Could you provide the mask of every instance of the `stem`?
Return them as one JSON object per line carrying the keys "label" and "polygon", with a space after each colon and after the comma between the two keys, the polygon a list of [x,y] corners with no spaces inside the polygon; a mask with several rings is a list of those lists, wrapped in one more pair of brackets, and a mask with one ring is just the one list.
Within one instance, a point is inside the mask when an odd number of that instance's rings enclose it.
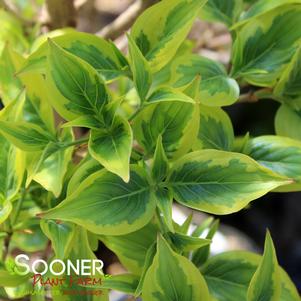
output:
{"label": "stem", "polygon": [[9,247],[11,239],[13,233],[12,229],[14,226],[19,216],[22,206],[22,204],[26,196],[27,190],[25,187],[26,185],[27,176],[27,172],[25,172],[21,186],[21,195],[17,202],[15,210],[15,214],[12,216],[11,221],[9,225],[9,230],[5,239],[4,244],[3,260],[4,262],[9,252]]}
{"label": "stem", "polygon": [[27,190],[25,187],[26,185],[27,174],[25,171],[25,173],[21,187],[21,195],[17,202],[15,210],[15,214],[12,218],[11,223],[13,227],[17,221],[19,215],[21,210],[22,204],[26,196]]}
{"label": "stem", "polygon": [[89,137],[85,137],[80,139],[67,143],[64,144],[64,147],[68,147],[76,145],[84,144],[88,142],[89,141]]}
{"label": "stem", "polygon": [[159,226],[162,234],[169,232],[170,232],[164,221],[163,222],[162,217],[158,208],[156,208],[156,216],[159,221]]}
{"label": "stem", "polygon": [[9,232],[5,238],[4,243],[3,259],[3,263],[6,260],[9,250],[10,241],[12,236],[12,232]]}
{"label": "stem", "polygon": [[129,122],[133,120],[145,107],[144,105],[141,105],[129,118],[128,120]]}
{"label": "stem", "polygon": [[253,91],[251,90],[248,92],[240,95],[238,102],[241,103],[254,103],[260,100],[260,99],[273,98],[274,100],[274,97],[272,93],[272,90],[268,88],[264,88],[257,90]]}

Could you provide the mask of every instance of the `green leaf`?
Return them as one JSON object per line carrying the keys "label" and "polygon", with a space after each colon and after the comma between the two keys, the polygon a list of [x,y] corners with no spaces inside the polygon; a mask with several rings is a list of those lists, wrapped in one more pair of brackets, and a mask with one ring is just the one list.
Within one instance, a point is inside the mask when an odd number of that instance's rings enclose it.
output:
{"label": "green leaf", "polygon": [[234,133],[232,123],[227,113],[220,108],[207,107],[200,105],[200,123],[198,135],[198,138],[196,142],[193,147],[194,150],[203,149],[215,149],[220,150],[231,151],[233,146],[234,140]]}
{"label": "green leaf", "polygon": [[96,130],[92,129],[91,131],[89,143],[89,151],[92,156],[97,160],[108,170],[120,176],[125,182],[129,182],[129,164],[132,146],[133,138],[132,130],[127,120],[123,119],[122,117],[116,116],[112,125],[109,129],[102,129]]}
{"label": "green leaf", "polygon": [[169,231],[174,232],[173,222],[172,217],[172,212],[173,196],[171,192],[167,189],[163,187],[158,187],[155,192],[156,202],[157,202],[157,206],[159,209],[160,214],[162,214],[162,217]]}
{"label": "green leaf", "polygon": [[300,296],[294,284],[286,272],[281,268],[280,267],[281,285],[281,293],[280,300],[287,301],[298,301],[300,300]]}
{"label": "green leaf", "polygon": [[[52,192],[57,197],[59,196],[62,190],[64,177],[67,171],[68,165],[72,162],[73,147],[69,147],[52,151],[49,155],[45,154],[45,149],[43,153],[39,152],[32,152],[27,154],[27,166],[28,176],[27,183],[30,183],[31,180],[34,180],[43,186],[47,190]],[[67,143],[73,141],[73,132],[69,129],[63,129],[60,138],[62,143],[66,142]]]}
{"label": "green leaf", "polygon": [[23,120],[34,124],[51,133],[55,135],[56,134],[54,122],[54,116],[53,111],[49,103],[49,99],[51,96],[47,94],[47,89],[44,78],[41,74],[36,74],[30,73],[23,75],[18,75],[18,77],[26,89],[26,95],[25,100],[23,106]]}
{"label": "green leaf", "polygon": [[148,249],[153,245],[156,240],[158,228],[152,223],[150,223],[145,226],[137,231],[124,235],[105,236],[101,236],[99,240],[103,241],[106,246],[116,254],[123,265],[129,270],[136,275],[140,275],[143,269],[147,255]]}
{"label": "green leaf", "polygon": [[190,213],[182,224],[180,225],[174,222],[175,228],[178,233],[184,234],[188,234],[189,230],[192,225],[193,213]]}
{"label": "green leaf", "polygon": [[212,224],[214,220],[214,218],[212,217],[208,217],[197,226],[193,231],[191,235],[192,236],[196,237],[200,237],[205,231],[209,229],[209,228]]}
{"label": "green leaf", "polygon": [[148,249],[145,256],[144,264],[140,277],[139,283],[136,289],[134,296],[137,297],[141,295],[144,282],[146,274],[148,270],[152,263],[156,253],[156,242],[154,242]]}
{"label": "green leaf", "polygon": [[121,178],[105,170],[102,170],[93,174],[83,181],[76,191],[69,196],[56,207],[42,214],[45,219],[59,219],[75,223],[94,233],[112,235],[120,235],[132,232],[141,228],[149,222],[153,215],[155,207],[154,199],[147,176],[143,170],[137,166],[131,167],[131,175],[129,183],[125,183]]}
{"label": "green leaf", "polygon": [[226,0],[228,1],[220,0],[208,0],[208,1],[204,7],[201,11],[200,15],[201,19],[210,21],[215,22],[221,22],[225,24],[229,27],[233,25],[237,20],[239,16],[243,10],[243,1],[241,0]]}
{"label": "green leaf", "polygon": [[153,178],[158,184],[166,178],[169,167],[169,165],[168,160],[163,147],[162,140],[162,136],[159,136],[158,138],[153,160],[151,172]]}
{"label": "green leaf", "polygon": [[295,180],[298,184],[293,184],[288,186],[280,187],[281,191],[284,191],[285,187],[291,191],[290,187],[294,186],[295,189],[300,190],[301,188],[300,181],[301,183],[301,142],[288,138],[276,136],[262,136],[249,140],[247,148],[248,152],[246,154],[253,158],[259,163],[269,169],[280,175],[288,177]]}
{"label": "green leaf", "polygon": [[300,141],[301,139],[301,133],[299,129],[300,129],[301,125],[301,107],[299,108],[294,108],[290,106],[284,104],[280,106],[280,107],[276,114],[275,123],[276,134],[282,136],[289,137]]}
{"label": "green leaf", "polygon": [[245,12],[242,14],[240,19],[232,28],[232,29],[236,29],[241,26],[245,24],[251,20],[255,18],[263,15],[281,6],[297,3],[301,2],[300,0],[270,0],[268,1],[264,0],[258,0]]}
{"label": "green leaf", "polygon": [[13,51],[9,45],[6,45],[3,50],[0,59],[0,92],[1,100],[5,106],[6,105],[16,98],[20,93],[22,89],[22,85],[19,79],[15,77],[16,70],[23,64],[24,58],[18,53]]}
{"label": "green leaf", "polygon": [[[231,251],[216,255],[210,258],[201,269],[201,271],[205,278],[211,294],[218,301],[238,301],[247,300],[247,292],[249,284],[261,260],[261,256],[250,252],[242,251]],[[281,286],[282,287],[281,296],[279,300],[284,301],[299,301],[299,295],[294,285],[282,268],[280,268]]]}
{"label": "green leaf", "polygon": [[[277,80],[281,75],[297,49],[301,36],[301,7],[297,5],[292,5],[281,7],[259,17],[255,18],[249,22],[238,32],[236,40],[233,47],[232,66],[232,76],[236,77],[241,77],[249,83],[259,86],[270,87],[274,86]],[[292,26],[297,30],[291,31]]]}
{"label": "green leaf", "polygon": [[276,174],[261,166],[249,157],[241,154],[214,150],[203,150],[190,153],[186,155],[176,162],[172,167],[168,178],[166,184],[173,192],[175,200],[184,205],[192,208],[215,214],[227,214],[239,211],[253,200],[258,198],[277,187],[285,184],[289,184],[291,181]]}
{"label": "green leaf", "polygon": [[57,221],[51,220],[41,220],[40,226],[45,235],[51,240],[52,247],[55,253],[56,257],[62,260],[67,258],[71,250],[73,237],[74,237],[75,233],[74,225],[70,223],[65,223]]}
{"label": "green leaf", "polygon": [[270,236],[269,231],[266,236],[264,252],[263,256],[259,265],[257,269],[250,282],[247,294],[247,301],[276,301],[280,300],[281,288],[281,279],[275,250],[271,236]]}
{"label": "green leaf", "polygon": [[[97,286],[94,291],[92,288],[84,287],[82,284],[84,283],[78,283],[77,281],[73,281],[70,285],[71,280],[68,280],[72,277],[72,281],[76,278],[65,274],[60,277],[66,278],[66,281],[61,285],[54,287],[57,294],[53,295],[54,301],[90,301],[95,299],[90,297],[97,294],[95,290],[100,290]],[[87,231],[81,227],[76,226],[74,230],[75,233],[74,237],[73,246],[69,255],[68,259],[75,263],[78,260],[93,260],[97,259],[95,255],[91,249],[89,244],[88,235]],[[101,295],[97,295],[97,300],[102,301],[108,301],[107,292],[104,288]],[[92,274],[91,276],[102,281],[103,275],[97,272],[96,271],[95,275]],[[65,295],[66,290],[72,290],[72,295]],[[62,296],[66,297],[68,299],[62,299]]]}
{"label": "green leaf", "polygon": [[140,50],[137,46],[134,40],[128,35],[129,48],[129,52],[131,60],[131,68],[132,70],[134,83],[137,91],[140,98],[141,102],[144,102],[152,83],[152,76],[151,72],[150,67],[147,61],[144,57]]}
{"label": "green leaf", "polygon": [[[36,96],[35,91],[32,93],[30,93],[31,87],[28,85],[26,89],[27,93],[23,108],[23,120],[29,123],[35,124],[40,127],[44,130],[49,132],[55,135],[56,133],[54,123],[54,118],[53,111],[49,104],[45,101],[47,97],[43,97]],[[31,78],[36,81],[38,80],[36,76]],[[38,84],[41,82],[39,81],[36,83]]]}
{"label": "green leaf", "polygon": [[15,231],[12,236],[11,240],[11,244],[12,248],[17,248],[23,251],[24,252],[36,252],[45,250],[46,246],[47,246],[48,240],[47,238],[42,231],[39,225],[40,224],[34,224],[29,226],[25,229],[28,231]]}
{"label": "green leaf", "polygon": [[300,85],[301,77],[301,47],[299,47],[291,61],[288,65],[274,89],[274,94],[281,99],[288,102],[297,99],[301,99],[301,89]]}
{"label": "green leaf", "polygon": [[92,232],[87,232],[87,234],[89,242],[90,247],[93,252],[96,252],[98,250],[99,240],[97,234],[91,233]]}
{"label": "green leaf", "polygon": [[103,168],[99,163],[99,162],[94,159],[90,157],[86,158],[82,160],[78,166],[77,164],[77,169],[74,171],[72,176],[68,184],[67,190],[67,194],[68,196],[72,194],[86,178],[96,172],[101,170]]}
{"label": "green leaf", "polygon": [[90,115],[83,115],[71,121],[67,122],[62,125],[63,128],[68,127],[83,127],[91,129],[99,129],[99,128],[101,125],[99,121],[94,117]]}
{"label": "green leaf", "polygon": [[[164,150],[162,142],[162,138],[160,135],[158,138],[151,170],[153,180],[157,183],[162,182],[166,178],[169,168],[169,163]],[[174,232],[172,216],[172,209],[173,197],[169,190],[162,187],[158,187],[155,192],[156,199],[159,210],[168,229],[172,232]]]}
{"label": "green leaf", "polygon": [[[207,261],[210,254],[210,244],[200,248],[194,252],[192,258],[192,262],[198,267],[199,267],[205,263]],[[209,226],[207,235],[204,237],[208,240],[212,240],[215,234],[218,229],[219,225],[219,220],[217,220],[214,222]]]}
{"label": "green leaf", "polygon": [[211,240],[187,235],[179,233],[168,233],[164,236],[169,239],[174,247],[179,253],[193,251],[206,246],[210,245],[211,241]]}
{"label": "green leaf", "polygon": [[[134,294],[139,281],[139,279],[137,276],[130,274],[120,274],[118,275],[114,275],[104,279],[100,288],[107,289],[112,289],[118,291],[124,292],[130,294]],[[95,288],[95,285],[90,287]]]}
{"label": "green leaf", "polygon": [[9,273],[9,272],[3,269],[0,269],[0,286],[3,287],[16,287],[25,282],[29,279],[30,276],[28,275],[21,276],[21,275]]}
{"label": "green leaf", "polygon": [[[81,32],[72,31],[64,29],[65,32],[62,33],[58,36],[53,34],[55,31],[48,34],[48,38],[51,38],[54,42],[65,50],[87,62],[89,64],[102,76],[107,80],[113,80],[121,75],[125,74],[124,69],[127,65],[127,62],[122,53],[117,49],[115,45],[95,35]],[[35,47],[34,52],[29,56],[19,72],[23,73],[34,72],[45,72],[45,68],[47,57],[48,45],[47,47],[47,37],[43,37],[40,47]]]}
{"label": "green leaf", "polygon": [[223,65],[217,62],[195,54],[191,54],[182,56],[174,60],[171,65],[171,76],[169,82],[176,88],[180,88],[184,89],[188,85],[198,76],[202,77],[199,83],[199,99],[202,104],[209,106],[223,106],[230,105],[237,101],[239,96],[239,87],[236,81],[228,76],[226,71]]}
{"label": "green leaf", "polygon": [[211,293],[214,298],[219,301],[239,301],[246,300],[248,286],[255,271],[260,257],[252,253],[240,251],[236,251],[234,252],[228,252],[217,255],[209,259],[201,269]]}
{"label": "green leaf", "polygon": [[4,10],[5,9],[0,8],[0,15],[1,25],[2,23],[0,30],[0,54],[1,54],[6,43],[8,43],[12,45],[13,49],[20,51],[18,52],[22,52],[28,47],[28,43],[24,36],[22,23],[15,17],[11,14]]}
{"label": "green leaf", "polygon": [[145,277],[142,292],[142,299],[146,301],[177,300],[185,301],[198,300],[207,301],[211,300],[206,283],[200,272],[196,268],[188,259],[175,253],[168,245],[163,238],[158,238],[157,253],[152,264]]}
{"label": "green leaf", "polygon": [[157,140],[160,135],[162,136],[162,143],[167,156],[168,158],[180,156],[190,150],[197,134],[199,113],[198,112],[198,105],[183,102],[171,101],[147,105],[136,117],[133,121],[133,125],[134,135],[140,145],[142,145],[147,154],[153,154],[156,148]]}
{"label": "green leaf", "polygon": [[48,38],[54,39],[54,38],[65,35],[66,36],[70,33],[76,33],[76,31],[74,28],[68,27],[66,28],[61,28],[50,31],[43,34],[37,37],[33,42],[31,46],[31,54],[29,57],[36,52],[38,52],[40,49],[43,44],[44,49],[46,46]]}
{"label": "green leaf", "polygon": [[195,101],[190,97],[184,94],[173,88],[163,86],[154,91],[147,100],[147,103],[144,105],[150,104],[164,102],[174,101],[190,103],[195,103]]}
{"label": "green leaf", "polygon": [[[0,200],[12,200],[17,194],[21,185],[25,169],[24,159],[24,153],[9,143],[4,137],[0,136]],[[2,214],[6,212],[10,211],[10,205],[8,202],[5,207],[6,209],[2,209]]]}
{"label": "green leaf", "polygon": [[247,149],[249,140],[250,140],[250,135],[248,131],[245,135],[246,136],[239,136],[235,138],[233,148],[232,150],[235,152],[247,153]]}
{"label": "green leaf", "polygon": [[150,63],[153,72],[158,71],[171,60],[186,37],[191,28],[194,21],[201,8],[206,2],[206,0],[164,0],[144,11],[137,19],[131,30],[131,35],[137,45],[142,53]]}
{"label": "green leaf", "polygon": [[46,78],[46,80],[48,91],[52,96],[49,100],[59,114],[67,120],[69,121],[83,115],[91,115],[96,117],[101,121],[102,119],[101,112],[105,104],[107,104],[110,97],[106,88],[105,84],[94,68],[86,62],[74,55],[64,50],[52,41],[49,39],[49,51]]}
{"label": "green leaf", "polygon": [[34,124],[26,122],[15,122],[13,123],[5,121],[0,121],[0,133],[8,140],[17,147],[25,151],[39,151],[44,149],[50,141],[55,142],[55,138],[49,133]]}
{"label": "green leaf", "polygon": [[4,200],[0,199],[0,225],[7,219],[12,211],[13,207],[11,202],[8,200]]}

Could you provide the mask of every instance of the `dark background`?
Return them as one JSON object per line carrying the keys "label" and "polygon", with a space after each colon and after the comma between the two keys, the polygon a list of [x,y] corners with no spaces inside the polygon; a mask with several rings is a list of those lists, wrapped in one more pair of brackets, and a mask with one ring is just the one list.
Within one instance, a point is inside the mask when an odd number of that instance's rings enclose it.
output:
{"label": "dark background", "polygon": [[[237,213],[225,216],[219,216],[221,223],[227,224],[235,227],[247,234],[258,246],[262,248],[264,244],[266,229],[269,229],[273,238],[278,258],[280,264],[292,278],[301,292],[301,208],[300,204],[301,200],[301,192],[295,192],[293,193],[269,193],[259,199],[252,202],[249,210],[243,210]],[[256,103],[239,103],[225,109],[231,117],[236,135],[245,135],[248,131],[253,136],[275,134],[274,127],[274,117],[279,106],[277,102],[270,100],[262,100]]]}

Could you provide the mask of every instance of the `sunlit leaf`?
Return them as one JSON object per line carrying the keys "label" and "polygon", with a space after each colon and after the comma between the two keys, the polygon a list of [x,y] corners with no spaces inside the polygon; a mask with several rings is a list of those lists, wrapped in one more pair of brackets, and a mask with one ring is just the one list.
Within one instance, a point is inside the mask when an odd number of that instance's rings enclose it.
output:
{"label": "sunlit leaf", "polygon": [[277,175],[261,166],[249,157],[241,154],[214,150],[204,150],[187,154],[176,162],[171,169],[166,185],[173,191],[175,200],[186,206],[215,214],[229,214],[240,210],[253,200],[282,185],[292,183],[289,179]]}
{"label": "sunlit leaf", "polygon": [[56,207],[43,214],[43,217],[47,219],[60,219],[64,221],[70,221],[82,226],[86,229],[94,233],[112,235],[129,233],[141,228],[149,222],[153,215],[155,207],[154,199],[147,176],[143,170],[137,166],[133,166],[131,170],[130,180],[127,184],[119,177],[109,172],[104,169],[91,175],[81,183],[77,190],[68,197]]}

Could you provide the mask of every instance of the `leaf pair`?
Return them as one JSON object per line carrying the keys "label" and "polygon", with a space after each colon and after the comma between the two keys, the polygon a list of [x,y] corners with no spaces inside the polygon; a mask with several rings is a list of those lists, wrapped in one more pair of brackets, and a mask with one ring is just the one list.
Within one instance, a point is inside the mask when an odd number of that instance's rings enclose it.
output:
{"label": "leaf pair", "polygon": [[157,245],[157,252],[151,265],[146,274],[142,289],[142,298],[147,301],[162,300],[181,300],[185,301],[196,300],[211,300],[206,282],[197,268],[186,258],[175,253],[166,242],[163,238],[159,238]]}
{"label": "leaf pair", "polygon": [[105,83],[98,74],[94,68],[87,63],[50,42],[50,50],[47,77],[48,90],[52,96],[52,104],[61,115],[68,120],[72,122],[68,125],[75,126],[93,127],[91,131],[89,143],[89,151],[93,157],[109,170],[121,176],[125,181],[129,181],[129,161],[132,143],[132,131],[127,121],[123,118],[119,116],[114,117],[116,108],[113,107],[114,112],[110,111],[111,101],[111,97]]}
{"label": "leaf pair", "polygon": [[[153,169],[153,175],[160,178],[154,179],[159,185],[160,189],[154,188],[144,170],[137,166],[132,166],[130,182],[125,183],[117,176],[103,169],[92,174],[80,184],[79,188],[72,193],[61,203],[56,207],[45,213],[44,217],[48,219],[59,219],[76,223],[95,233],[111,235],[115,233],[124,234],[132,232],[141,228],[153,218],[157,198],[157,205],[164,214],[167,224],[172,232],[171,210],[172,198],[185,206],[216,214],[228,214],[240,210],[253,200],[280,186],[291,182],[288,178],[282,177],[261,166],[249,157],[241,154],[214,150],[204,150],[190,153],[184,156],[173,164],[165,177],[166,167],[158,165],[158,159]],[[158,143],[157,157],[162,152]],[[165,186],[169,191],[160,190]],[[163,183],[159,181],[166,177]]]}
{"label": "leaf pair", "polygon": [[267,300],[295,301],[299,300],[298,293],[294,285],[284,271],[278,264],[273,243],[269,234],[267,234],[265,245],[265,249],[263,257],[244,251],[235,251],[227,252],[211,257],[201,269],[210,291],[213,297],[220,301],[235,301],[246,300],[250,301]]}
{"label": "leaf pair", "polygon": [[[73,139],[73,136],[69,129],[63,129],[57,138],[54,127],[52,111],[48,104],[44,102],[45,98],[40,98],[36,96],[30,85],[28,77],[25,81],[28,86],[28,95],[26,96],[23,94],[16,100],[9,104],[2,113],[2,117],[0,121],[2,135],[10,142],[18,148],[24,162],[20,167],[25,165],[27,172],[27,181],[26,186],[28,186],[32,180],[39,182],[44,188],[53,192],[57,197],[62,189],[63,180],[67,167],[71,160],[72,152],[72,147],[67,148],[63,145],[70,143]],[[32,99],[29,95],[33,95]]]}

